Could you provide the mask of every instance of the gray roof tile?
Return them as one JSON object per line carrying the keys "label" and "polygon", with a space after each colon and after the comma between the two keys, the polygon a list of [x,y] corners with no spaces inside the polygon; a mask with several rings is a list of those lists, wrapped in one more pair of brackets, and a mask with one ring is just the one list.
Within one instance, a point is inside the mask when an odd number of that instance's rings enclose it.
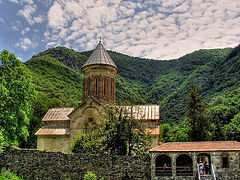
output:
{"label": "gray roof tile", "polygon": [[99,64],[109,65],[114,67],[117,68],[117,67],[105,49],[101,43],[101,40],[91,55],[88,59],[84,64],[82,67],[83,69],[86,66],[90,65]]}

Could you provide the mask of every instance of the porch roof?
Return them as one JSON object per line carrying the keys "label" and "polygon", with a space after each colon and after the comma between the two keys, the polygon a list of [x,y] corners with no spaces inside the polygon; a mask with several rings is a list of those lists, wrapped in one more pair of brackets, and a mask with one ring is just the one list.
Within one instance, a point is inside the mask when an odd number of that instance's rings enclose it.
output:
{"label": "porch roof", "polygon": [[70,130],[69,127],[64,127],[48,126],[44,126],[42,127],[34,134],[38,136],[39,135],[68,135],[70,134]]}
{"label": "porch roof", "polygon": [[158,126],[154,128],[146,128],[146,132],[151,134],[152,135],[159,135],[159,126]]}
{"label": "porch roof", "polygon": [[150,152],[200,152],[219,151],[240,151],[240,143],[236,141],[204,141],[202,142],[175,142],[163,143],[156,147],[151,149]]}

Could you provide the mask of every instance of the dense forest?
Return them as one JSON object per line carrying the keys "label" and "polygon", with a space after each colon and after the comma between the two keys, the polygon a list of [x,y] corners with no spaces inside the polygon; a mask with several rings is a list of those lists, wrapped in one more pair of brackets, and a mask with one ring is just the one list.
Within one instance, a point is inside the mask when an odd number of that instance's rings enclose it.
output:
{"label": "dense forest", "polygon": [[[234,48],[199,50],[184,56],[178,59],[168,60],[154,60],[128,56],[117,52],[109,51],[109,53],[118,68],[117,83],[117,103],[140,104],[159,104],[161,108],[161,114],[160,121],[167,134],[162,140],[165,141],[181,141],[188,140],[185,136],[187,99],[190,85],[195,84],[199,89],[199,93],[206,104],[211,124],[211,134],[212,140],[218,140],[229,139],[240,140],[240,128],[239,130],[240,113],[240,45]],[[41,119],[49,108],[56,107],[73,107],[81,103],[82,93],[82,80],[81,67],[90,55],[92,51],[82,52],[76,52],[70,49],[62,47],[55,47],[42,52],[34,56],[23,65],[31,76],[32,83],[34,87],[34,99],[31,104],[31,112],[28,118],[30,119],[28,127],[29,134],[28,138],[23,137],[19,138],[20,146],[27,147],[35,147],[36,143],[34,134],[38,128],[42,125]],[[176,134],[173,138],[171,134]]]}

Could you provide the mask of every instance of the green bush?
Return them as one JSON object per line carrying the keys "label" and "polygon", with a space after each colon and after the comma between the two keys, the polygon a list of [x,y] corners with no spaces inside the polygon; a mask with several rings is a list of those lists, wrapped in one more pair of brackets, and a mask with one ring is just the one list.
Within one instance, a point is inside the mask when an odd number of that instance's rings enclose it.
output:
{"label": "green bush", "polygon": [[16,175],[16,174],[6,170],[4,167],[1,171],[0,175],[0,179],[3,180],[24,180]]}
{"label": "green bush", "polygon": [[3,148],[5,144],[4,138],[1,128],[0,131],[0,153],[1,153]]}
{"label": "green bush", "polygon": [[93,173],[91,171],[87,171],[87,172],[84,176],[84,180],[97,180],[97,176]]}

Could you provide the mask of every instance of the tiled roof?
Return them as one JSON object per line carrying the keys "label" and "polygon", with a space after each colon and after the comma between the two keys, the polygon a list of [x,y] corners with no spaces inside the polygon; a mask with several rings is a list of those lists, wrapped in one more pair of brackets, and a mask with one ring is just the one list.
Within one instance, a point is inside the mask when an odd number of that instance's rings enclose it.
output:
{"label": "tiled roof", "polygon": [[[135,119],[144,120],[159,120],[160,116],[160,106],[158,105],[136,105],[134,106],[122,106],[130,113],[132,107],[133,116]],[[43,118],[42,121],[54,121],[65,120],[69,120],[69,119],[68,115],[72,113],[73,112],[75,108],[52,108],[51,110],[50,108]]]}
{"label": "tiled roof", "polygon": [[109,65],[114,67],[117,68],[117,67],[105,49],[101,43],[101,40],[93,52],[88,59],[84,64],[82,67],[83,69],[86,66],[90,65],[99,64]]}
{"label": "tiled roof", "polygon": [[146,132],[151,134],[152,135],[159,135],[159,126],[158,126],[154,128],[148,128],[147,127]]}
{"label": "tiled roof", "polygon": [[196,152],[219,151],[240,151],[240,143],[236,141],[205,141],[201,142],[178,142],[164,143],[150,150],[150,152]]}
{"label": "tiled roof", "polygon": [[50,108],[43,118],[42,121],[54,121],[65,120],[69,120],[69,119],[68,115],[75,109],[73,108],[52,108],[51,110]]}
{"label": "tiled roof", "polygon": [[137,105],[133,106],[123,106],[130,114],[132,110],[133,116],[135,119],[150,120],[159,120],[160,118],[160,106],[158,105]]}
{"label": "tiled roof", "polygon": [[44,126],[38,130],[35,134],[36,135],[68,135],[70,134],[70,130],[69,127],[62,127],[48,126]]}

